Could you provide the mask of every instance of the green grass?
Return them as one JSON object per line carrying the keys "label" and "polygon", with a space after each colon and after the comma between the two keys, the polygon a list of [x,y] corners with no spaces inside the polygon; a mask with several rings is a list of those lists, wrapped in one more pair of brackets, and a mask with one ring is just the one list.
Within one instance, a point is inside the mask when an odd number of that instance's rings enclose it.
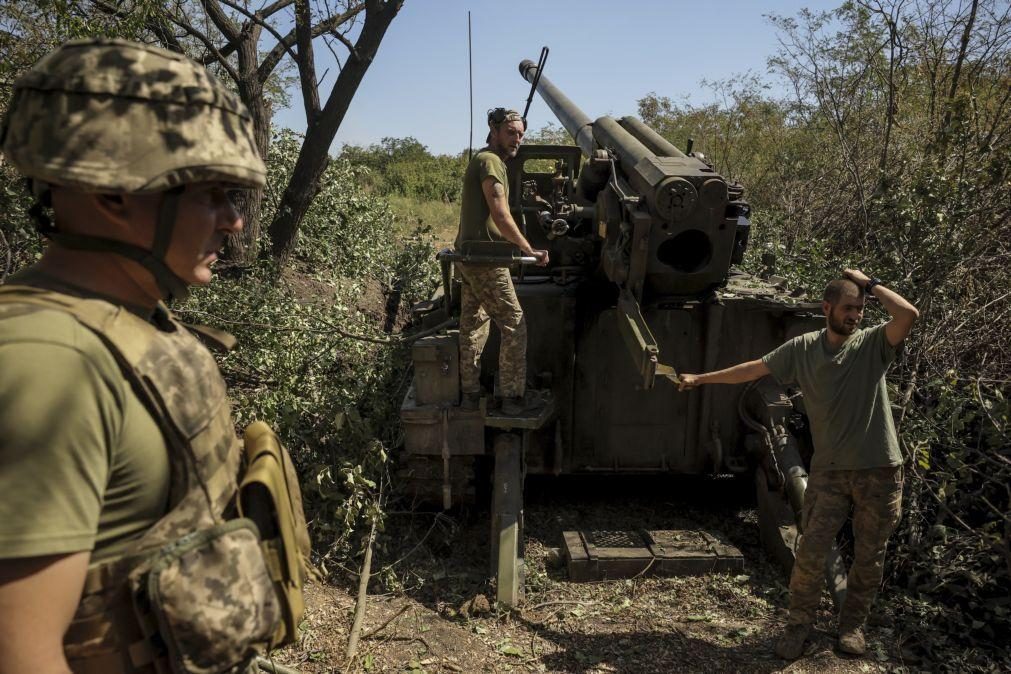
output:
{"label": "green grass", "polygon": [[393,230],[397,238],[407,237],[418,227],[430,226],[438,248],[444,245],[450,245],[455,238],[459,219],[459,204],[442,202],[437,200],[427,201],[419,201],[413,198],[391,195],[387,198],[396,218]]}

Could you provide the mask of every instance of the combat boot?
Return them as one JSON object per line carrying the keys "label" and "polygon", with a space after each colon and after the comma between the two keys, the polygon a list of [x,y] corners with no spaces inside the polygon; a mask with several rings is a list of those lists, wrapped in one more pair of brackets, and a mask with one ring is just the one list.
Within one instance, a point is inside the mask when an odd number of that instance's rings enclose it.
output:
{"label": "combat boot", "polygon": [[481,396],[480,390],[475,392],[464,392],[462,395],[460,406],[462,410],[471,411],[476,411],[480,408]]}
{"label": "combat boot", "polygon": [[794,660],[800,657],[803,653],[806,640],[810,632],[810,624],[788,624],[777,643],[775,649],[775,653],[780,657],[787,660]]}
{"label": "combat boot", "polygon": [[501,406],[501,410],[504,415],[511,416],[533,416],[539,413],[545,404],[543,398],[537,392],[528,390],[524,396],[512,397],[507,397],[503,399]]}
{"label": "combat boot", "polygon": [[863,655],[866,650],[866,642],[863,628],[860,626],[840,629],[838,642],[838,646],[841,652],[853,655]]}

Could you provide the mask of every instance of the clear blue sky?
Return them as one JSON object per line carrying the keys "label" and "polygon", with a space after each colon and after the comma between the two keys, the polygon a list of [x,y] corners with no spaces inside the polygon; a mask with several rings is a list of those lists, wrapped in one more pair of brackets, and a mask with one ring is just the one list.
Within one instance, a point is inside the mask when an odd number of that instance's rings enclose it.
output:
{"label": "clear blue sky", "polygon": [[[483,0],[406,0],[400,14],[395,18],[348,111],[332,147],[335,154],[344,143],[366,145],[387,137],[416,137],[434,153],[456,153],[467,146],[469,127],[467,48],[467,11],[471,12],[473,42],[475,146],[481,146],[486,131],[485,110],[500,105],[521,109],[530,86],[517,74],[520,60],[536,60],[542,46],[551,48],[544,74],[590,116],[636,114],[638,99],[651,92],[696,103],[710,100],[699,87],[700,79],[719,80],[749,70],[765,76],[767,59],[777,48],[775,31],[763,15],[771,13],[793,16],[803,7],[821,11],[839,6],[843,0],[719,0],[707,2],[675,0],[515,0],[506,3]],[[295,85],[292,109],[279,111],[274,123],[302,131],[306,125]],[[531,130],[556,119],[536,94],[529,116]],[[333,64],[331,55],[321,44],[316,50],[319,73]],[[333,82],[333,69],[326,82]]]}

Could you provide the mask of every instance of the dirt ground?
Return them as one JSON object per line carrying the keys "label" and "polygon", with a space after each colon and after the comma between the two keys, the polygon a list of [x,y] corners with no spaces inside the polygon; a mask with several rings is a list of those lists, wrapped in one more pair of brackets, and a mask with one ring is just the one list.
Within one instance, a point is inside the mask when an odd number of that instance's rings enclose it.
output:
{"label": "dirt ground", "polygon": [[[477,508],[445,514],[406,510],[393,512],[378,547],[362,640],[356,661],[347,667],[344,656],[354,606],[351,585],[315,584],[310,587],[301,647],[276,654],[276,661],[306,672],[713,672],[862,672],[907,670],[911,664],[897,659],[901,636],[888,626],[887,611],[879,611],[868,634],[869,646],[866,656],[855,658],[835,652],[835,626],[827,594],[814,635],[803,658],[788,664],[771,651],[786,616],[784,575],[762,554],[748,482],[731,479],[700,480],[595,478],[573,479],[528,478],[525,488],[526,596],[522,606],[509,612],[494,606],[494,588],[488,579],[488,513]],[[592,583],[570,583],[565,568],[551,565],[551,549],[561,545],[561,531],[579,529],[681,528],[692,525],[723,533],[745,556],[744,573],[674,578],[648,577]]]}

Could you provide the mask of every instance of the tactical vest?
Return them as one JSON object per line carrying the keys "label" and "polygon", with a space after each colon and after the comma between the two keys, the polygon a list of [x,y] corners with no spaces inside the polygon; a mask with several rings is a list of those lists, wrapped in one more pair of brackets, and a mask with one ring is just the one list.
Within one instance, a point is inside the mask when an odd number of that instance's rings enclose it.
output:
{"label": "tactical vest", "polygon": [[[242,672],[259,653],[294,639],[302,611],[301,586],[309,547],[300,497],[289,457],[263,423],[247,432],[247,456],[256,460],[248,478],[250,498],[237,498],[242,451],[235,433],[224,382],[209,350],[162,306],[158,310],[159,328],[119,306],[97,299],[84,299],[27,286],[0,286],[0,318],[43,308],[66,312],[97,335],[115,357],[126,379],[162,430],[170,456],[171,478],[169,510],[120,556],[89,566],[81,601],[63,642],[66,656],[73,672],[111,674],[141,672]],[[255,520],[236,516],[243,507]],[[266,504],[261,495],[275,500]]]}

